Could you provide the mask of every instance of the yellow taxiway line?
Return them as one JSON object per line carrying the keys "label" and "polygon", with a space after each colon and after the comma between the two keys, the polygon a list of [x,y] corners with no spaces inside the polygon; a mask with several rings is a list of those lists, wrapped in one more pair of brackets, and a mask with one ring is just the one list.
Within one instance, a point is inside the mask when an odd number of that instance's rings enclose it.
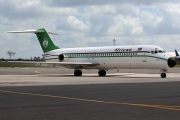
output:
{"label": "yellow taxiway line", "polygon": [[174,106],[160,105],[144,104],[129,103],[127,102],[111,102],[99,100],[86,99],[80,98],[67,97],[63,96],[59,96],[44,94],[37,94],[22,92],[9,91],[5,90],[0,90],[0,92],[4,93],[19,94],[24,95],[37,96],[44,97],[55,98],[64,99],[73,100],[80,101],[91,102],[98,103],[111,104],[122,105],[126,105],[140,107],[156,108],[160,109],[173,110],[180,111],[180,106]]}

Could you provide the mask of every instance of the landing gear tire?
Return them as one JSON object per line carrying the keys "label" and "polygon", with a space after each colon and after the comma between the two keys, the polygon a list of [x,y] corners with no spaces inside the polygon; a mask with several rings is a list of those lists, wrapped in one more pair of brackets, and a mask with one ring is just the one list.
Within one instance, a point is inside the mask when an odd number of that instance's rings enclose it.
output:
{"label": "landing gear tire", "polygon": [[161,73],[161,78],[166,78],[166,73]]}
{"label": "landing gear tire", "polygon": [[80,70],[74,70],[74,76],[82,76],[82,71]]}
{"label": "landing gear tire", "polygon": [[104,70],[99,70],[99,73],[98,71],[99,76],[106,76],[106,71]]}

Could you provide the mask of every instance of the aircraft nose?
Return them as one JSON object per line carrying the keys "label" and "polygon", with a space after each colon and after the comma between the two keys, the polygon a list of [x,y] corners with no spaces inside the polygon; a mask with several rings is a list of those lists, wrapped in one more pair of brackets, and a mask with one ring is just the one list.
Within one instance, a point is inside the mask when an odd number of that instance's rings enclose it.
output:
{"label": "aircraft nose", "polygon": [[175,66],[176,65],[176,61],[175,58],[171,57],[170,57],[167,62],[169,67],[171,68]]}

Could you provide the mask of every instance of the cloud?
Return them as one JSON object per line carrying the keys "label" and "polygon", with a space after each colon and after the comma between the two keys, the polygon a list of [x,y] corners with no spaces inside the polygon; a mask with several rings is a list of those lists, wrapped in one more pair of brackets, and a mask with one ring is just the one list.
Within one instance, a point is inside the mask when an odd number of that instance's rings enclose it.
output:
{"label": "cloud", "polygon": [[[95,0],[97,1],[91,0],[74,0],[76,1],[68,0],[52,0],[49,2],[47,3],[53,6],[58,6],[63,7],[61,6],[65,7],[63,6],[70,7],[86,6],[89,5],[98,5],[98,6],[110,4],[111,5],[117,5],[126,4],[141,5],[148,5],[160,3],[165,3],[170,1],[168,0]],[[176,3],[180,1],[178,0],[174,0],[170,2]]]}
{"label": "cloud", "polygon": [[84,30],[88,29],[88,27],[83,21],[79,20],[74,16],[68,16],[67,21],[68,24],[77,30]]}
{"label": "cloud", "polygon": [[113,39],[117,39],[116,40],[117,45],[146,44],[152,44],[160,46],[164,48],[169,51],[173,51],[174,49],[179,47],[180,31],[180,9],[180,4],[179,0],[175,0],[171,1],[167,0],[134,0],[98,0],[94,1],[86,0],[78,0],[74,1],[64,0],[8,0],[0,0],[0,47],[2,50],[0,54],[0,58],[2,57],[7,58],[6,52],[11,50],[17,53],[14,57],[20,58],[18,57],[28,58],[32,56],[41,56],[42,52],[41,48],[35,35],[33,34],[6,34],[6,31],[13,30],[17,30],[36,29],[44,27],[47,31],[51,31],[59,34],[59,36],[51,36],[54,41],[58,46],[63,48],[70,47],[104,46],[108,46],[113,45]]}
{"label": "cloud", "polygon": [[141,34],[143,31],[143,27],[142,27],[138,18],[130,17],[123,17],[125,16],[117,15],[119,16],[115,17],[113,22],[116,23],[108,30],[108,34],[113,35],[137,35]]}
{"label": "cloud", "polygon": [[113,14],[117,13],[117,12],[114,6],[110,5],[104,5],[102,6],[91,6],[89,7],[89,11],[94,13],[98,15],[98,14],[102,14],[100,15],[105,14]]}
{"label": "cloud", "polygon": [[144,11],[144,9],[139,16],[139,18],[140,22],[144,29],[142,30],[144,30],[143,33],[146,34],[151,34],[149,35],[155,34],[157,30],[155,29],[158,29],[158,25],[163,21],[163,19],[161,15],[157,15],[153,13],[155,12],[148,11]]}

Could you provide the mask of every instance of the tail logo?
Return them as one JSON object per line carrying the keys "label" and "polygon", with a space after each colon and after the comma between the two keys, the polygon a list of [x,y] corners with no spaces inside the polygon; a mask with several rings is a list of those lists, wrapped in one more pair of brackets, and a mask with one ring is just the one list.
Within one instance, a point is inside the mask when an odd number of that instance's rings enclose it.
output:
{"label": "tail logo", "polygon": [[43,47],[46,48],[48,47],[48,41],[45,37],[43,40]]}

